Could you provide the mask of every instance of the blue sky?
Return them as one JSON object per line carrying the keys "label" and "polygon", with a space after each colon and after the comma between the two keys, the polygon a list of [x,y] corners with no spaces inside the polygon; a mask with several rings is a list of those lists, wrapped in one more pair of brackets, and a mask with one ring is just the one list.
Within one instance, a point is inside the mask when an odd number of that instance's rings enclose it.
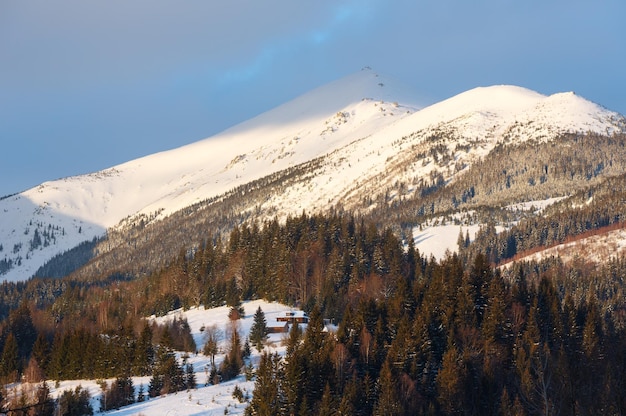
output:
{"label": "blue sky", "polygon": [[323,84],[360,70],[364,65],[404,83],[422,96],[424,102],[435,102],[474,87],[497,84],[517,84],[545,94],[569,90],[626,115],[626,26],[622,22],[626,12],[624,0],[567,1],[459,0],[320,0],[313,2],[290,0],[171,1],[161,0],[118,0],[96,1],[74,0],[1,0],[0,11],[0,196],[25,190],[44,181],[99,170],[141,156],[200,140]]}

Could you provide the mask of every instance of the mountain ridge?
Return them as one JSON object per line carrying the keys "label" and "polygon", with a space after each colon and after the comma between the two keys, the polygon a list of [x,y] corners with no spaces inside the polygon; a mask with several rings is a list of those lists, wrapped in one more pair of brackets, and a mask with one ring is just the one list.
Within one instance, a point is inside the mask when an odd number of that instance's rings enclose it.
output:
{"label": "mountain ridge", "polygon": [[[216,135],[182,147],[136,159],[99,172],[47,182],[24,192],[0,200],[0,235],[6,245],[3,251],[5,264],[3,278],[22,280],[29,277],[45,260],[84,241],[102,236],[126,218],[138,216],[155,221],[199,202],[222,195],[248,183],[321,157],[316,169],[280,194],[268,195],[256,210],[281,217],[299,212],[321,210],[340,203],[349,209],[356,207],[364,195],[376,196],[397,181],[413,183],[409,188],[415,190],[418,181],[432,181],[440,174],[445,182],[487,154],[499,143],[549,139],[566,132],[610,134],[626,131],[624,117],[570,93],[545,96],[522,87],[508,86],[479,87],[419,110],[413,105],[392,99],[397,92],[392,82],[370,70],[364,71],[324,86]],[[44,242],[37,244],[34,229],[40,234],[46,231]],[[439,150],[432,151],[436,141]]]}

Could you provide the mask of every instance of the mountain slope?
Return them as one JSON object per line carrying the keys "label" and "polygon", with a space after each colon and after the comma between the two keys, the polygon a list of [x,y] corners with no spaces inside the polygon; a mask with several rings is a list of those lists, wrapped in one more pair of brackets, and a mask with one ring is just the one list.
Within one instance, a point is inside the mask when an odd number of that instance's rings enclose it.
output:
{"label": "mountain slope", "polygon": [[100,254],[130,242],[121,233],[130,226],[145,225],[168,217],[187,207],[213,205],[228,198],[231,204],[237,199],[234,211],[239,215],[247,212],[258,219],[324,210],[337,205],[351,209],[368,209],[375,206],[378,195],[386,195],[385,200],[409,197],[425,187],[447,183],[486,155],[499,144],[519,144],[529,140],[548,141],[566,132],[594,132],[600,134],[624,132],[626,124],[623,117],[570,93],[558,94],[548,97],[520,87],[504,86],[477,88],[415,112],[415,98],[400,98],[403,91],[369,69],[325,86],[215,136],[180,148],[144,157],[97,173],[53,181],[0,201],[0,236],[3,246],[0,255],[0,271],[7,280],[24,280],[49,258],[86,240],[101,236],[108,230],[119,235],[99,248]]}
{"label": "mountain slope", "polygon": [[[127,216],[145,212],[152,220],[157,213],[161,218],[196,202],[222,194],[238,186],[312,159],[345,145],[355,137],[367,135],[415,111],[412,102],[405,106],[384,101],[398,94],[392,83],[369,70],[364,71],[317,89],[277,108],[210,138],[179,148],[138,159],[96,173],[51,181],[19,194],[0,200],[0,239],[3,249],[0,253],[0,273],[6,279],[15,281],[27,278],[47,259],[84,241],[100,236]],[[46,232],[46,238],[38,245],[39,235]]]}

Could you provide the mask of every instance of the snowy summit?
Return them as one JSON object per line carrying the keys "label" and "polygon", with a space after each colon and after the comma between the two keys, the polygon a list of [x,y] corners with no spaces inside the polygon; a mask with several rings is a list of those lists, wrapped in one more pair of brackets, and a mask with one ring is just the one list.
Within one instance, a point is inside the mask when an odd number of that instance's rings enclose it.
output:
{"label": "snowy summit", "polygon": [[219,196],[243,184],[321,158],[325,161],[281,195],[269,195],[261,210],[279,216],[320,211],[339,202],[349,208],[362,194],[375,195],[383,191],[385,184],[411,177],[426,177],[434,171],[447,171],[452,166],[440,167],[411,159],[408,150],[423,146],[433,134],[444,131],[453,134],[457,144],[472,145],[472,150],[458,156],[454,163],[470,165],[503,141],[547,140],[563,132],[592,131],[604,134],[624,130],[623,117],[570,93],[547,96],[516,86],[496,86],[473,89],[439,103],[420,109],[420,97],[408,96],[402,87],[367,68],[357,73],[319,88],[219,134],[189,145],[140,158],[99,172],[47,182],[21,193],[0,199],[0,277],[5,280],[18,281],[31,277],[41,265],[54,256],[119,226],[119,222],[143,213],[155,221],[195,203]]}

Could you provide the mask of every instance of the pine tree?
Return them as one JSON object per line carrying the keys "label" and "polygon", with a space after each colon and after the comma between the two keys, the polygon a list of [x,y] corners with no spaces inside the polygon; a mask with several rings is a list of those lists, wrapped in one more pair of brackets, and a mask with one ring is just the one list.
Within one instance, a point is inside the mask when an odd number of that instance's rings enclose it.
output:
{"label": "pine tree", "polygon": [[338,406],[337,413],[338,416],[348,416],[356,414],[355,407],[355,403],[357,400],[358,390],[357,388],[358,382],[354,378],[348,382],[343,390],[340,402]]}
{"label": "pine tree", "polygon": [[22,302],[16,310],[12,311],[9,317],[9,328],[15,337],[18,347],[18,355],[20,362],[18,367],[21,371],[21,363],[26,361],[31,353],[34,343],[38,335],[36,330],[32,321],[30,310],[26,302]]}
{"label": "pine tree", "polygon": [[297,324],[292,326],[287,348],[286,364],[284,370],[284,379],[283,386],[288,414],[297,414],[302,402],[305,398],[306,384],[307,358],[299,341],[300,336],[300,330],[296,329],[299,326]]}
{"label": "pine tree", "polygon": [[58,400],[58,414],[62,416],[80,416],[93,415],[93,409],[90,403],[90,396],[88,391],[79,385],[73,391],[71,390],[64,391]]}
{"label": "pine tree", "polygon": [[378,401],[374,409],[373,414],[377,416],[385,416],[402,415],[402,405],[399,399],[398,391],[394,380],[395,380],[389,361],[385,361],[381,371],[378,383],[379,383],[379,394]]}
{"label": "pine tree", "polygon": [[47,372],[50,361],[50,345],[47,339],[43,334],[44,333],[39,333],[37,337],[33,346],[32,353],[32,358],[36,359],[39,366],[45,375],[47,375]]}
{"label": "pine tree", "polygon": [[318,307],[316,305],[311,312],[309,322],[304,337],[304,341],[302,347],[302,351],[307,363],[305,377],[306,391],[307,401],[312,408],[322,397],[326,382],[331,376],[333,372],[330,356],[330,352],[332,347],[328,341],[327,335],[324,331],[324,327],[322,317]]}
{"label": "pine tree", "polygon": [[291,325],[287,342],[287,356],[291,356],[298,347],[302,339],[302,330],[297,322]]}
{"label": "pine tree", "polygon": [[237,376],[240,372],[243,365],[241,342],[237,325],[233,324],[231,328],[231,336],[229,350],[221,365],[220,372],[223,381],[229,380]]}
{"label": "pine tree", "polygon": [[252,344],[256,347],[257,351],[261,352],[268,333],[266,320],[265,315],[260,306],[259,306],[255,314],[249,337]]}
{"label": "pine tree", "polygon": [[133,380],[128,376],[122,376],[113,381],[109,389],[104,389],[101,399],[101,410],[119,409],[121,407],[126,406],[135,402]]}
{"label": "pine tree", "polygon": [[17,375],[19,368],[18,344],[12,332],[9,333],[5,341],[4,347],[0,359],[0,375],[8,377],[13,380],[12,381],[16,380]]}
{"label": "pine tree", "polygon": [[261,357],[257,373],[253,398],[249,406],[250,414],[256,416],[272,416],[284,414],[284,409],[282,385],[283,374],[282,369],[282,360],[278,354],[264,352]]}
{"label": "pine tree", "polygon": [[145,397],[145,391],[143,383],[141,384],[140,384],[138,392],[136,401],[139,403],[144,402],[146,398]]}
{"label": "pine tree", "polygon": [[450,346],[444,355],[441,369],[437,376],[437,381],[438,399],[441,406],[449,413],[455,413],[460,412],[464,408],[463,391],[463,382],[465,370],[460,361],[461,359],[455,346]]}
{"label": "pine tree", "polygon": [[331,416],[335,414],[336,410],[336,401],[331,392],[330,385],[326,383],[324,390],[317,412],[318,415]]}
{"label": "pine tree", "polygon": [[226,304],[231,307],[229,314],[229,318],[234,321],[239,319],[244,316],[244,309],[242,305],[241,298],[241,293],[238,287],[234,277],[228,281],[226,296]]}
{"label": "pine tree", "polygon": [[183,371],[177,361],[174,353],[169,349],[161,347],[157,355],[157,360],[155,364],[148,390],[149,397],[155,397],[163,394],[167,394],[186,389]]}
{"label": "pine tree", "polygon": [[481,253],[479,253],[475,258],[468,277],[469,291],[471,297],[474,304],[474,309],[476,316],[476,324],[480,327],[487,304],[486,300],[487,296],[488,286],[492,277],[492,271],[486,256]]}
{"label": "pine tree", "polygon": [[146,321],[135,346],[133,369],[134,374],[142,376],[148,375],[154,362],[154,348],[152,344],[152,330],[149,324]]}
{"label": "pine tree", "polygon": [[252,352],[251,349],[250,345],[249,340],[247,337],[246,339],[243,346],[242,353],[242,357],[244,360],[249,358],[250,357]]}
{"label": "pine tree", "polygon": [[50,394],[50,389],[47,383],[44,381],[38,386],[36,393],[36,405],[34,414],[38,416],[50,416],[54,415],[55,409],[55,402],[52,398]]}
{"label": "pine tree", "polygon": [[185,368],[185,382],[187,390],[194,389],[196,389],[197,385],[196,377],[195,374],[193,364],[189,363],[186,363]]}
{"label": "pine tree", "polygon": [[457,246],[460,254],[461,254],[466,247],[465,244],[465,239],[463,235],[463,231],[462,228],[460,228],[458,237],[457,238]]}

